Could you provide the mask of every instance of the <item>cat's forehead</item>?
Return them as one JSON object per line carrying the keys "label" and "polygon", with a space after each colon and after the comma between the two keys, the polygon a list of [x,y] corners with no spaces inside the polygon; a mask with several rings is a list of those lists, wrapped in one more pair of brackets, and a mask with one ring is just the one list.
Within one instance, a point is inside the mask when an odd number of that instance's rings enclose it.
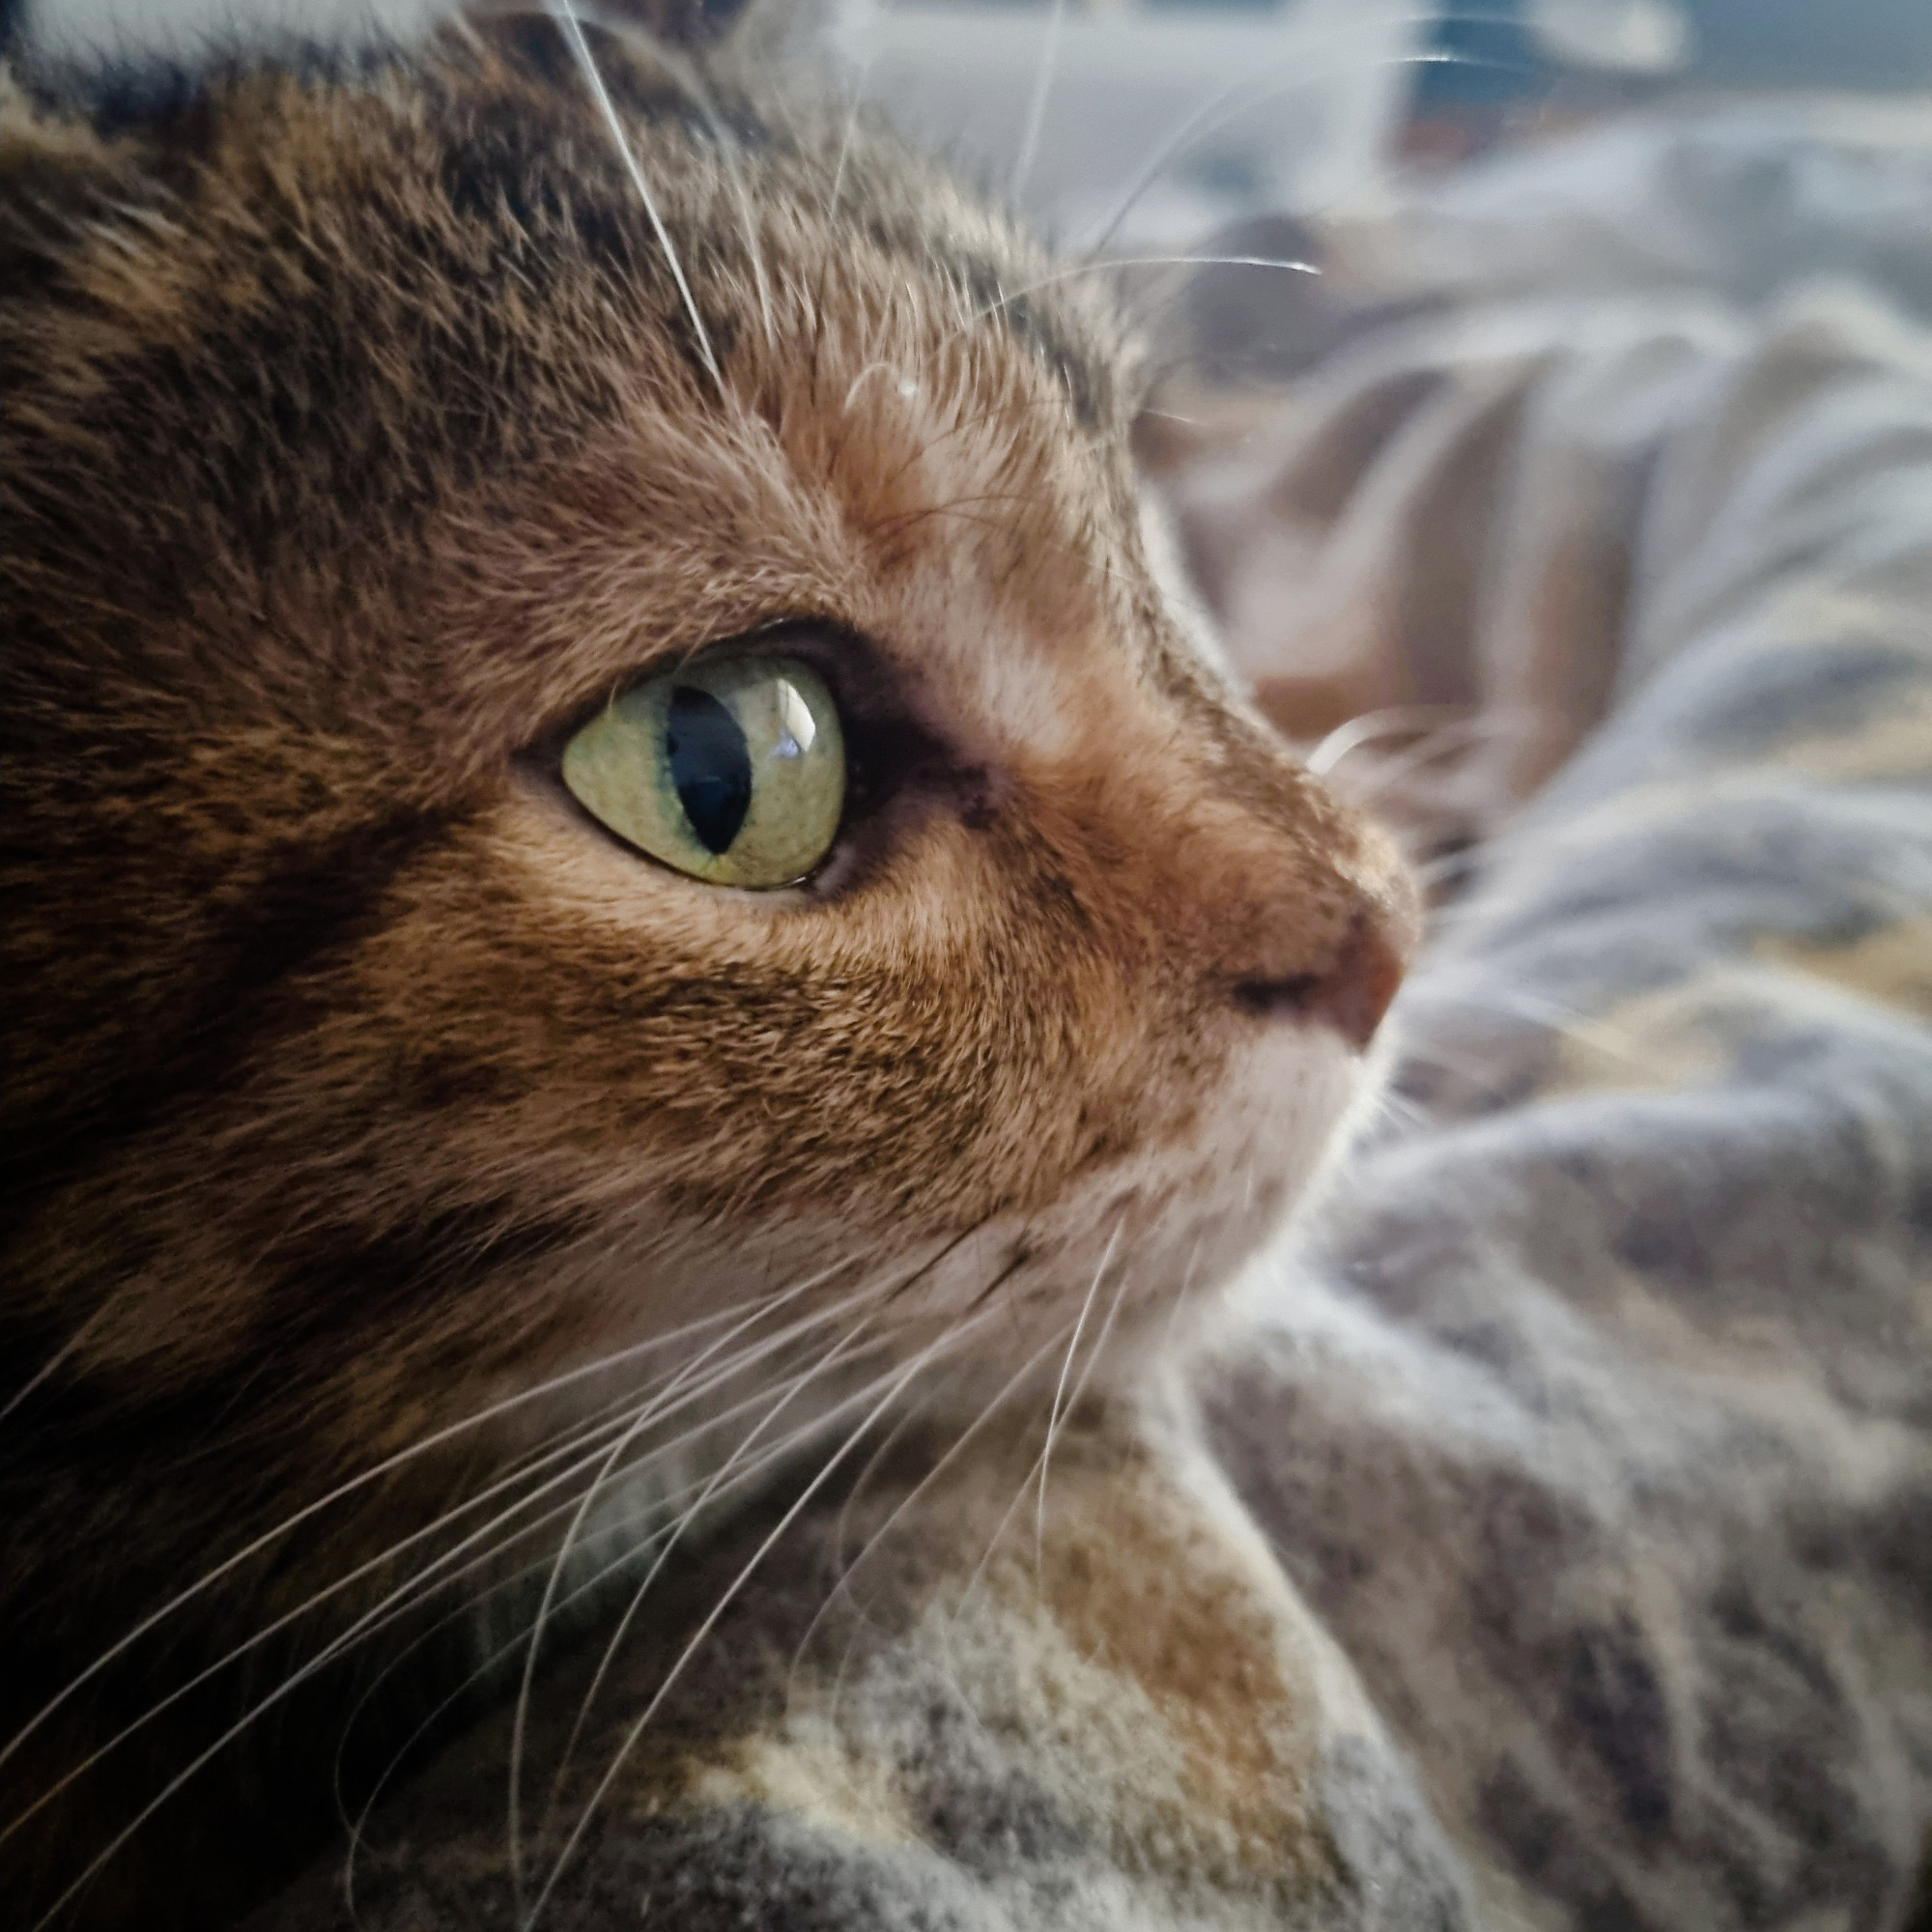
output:
{"label": "cat's forehead", "polygon": [[[256,381],[338,376],[329,404],[354,408],[358,387],[398,403],[414,384],[384,357],[412,356],[424,378],[469,376],[473,392],[442,412],[447,437],[514,409],[526,430],[589,403],[614,361],[658,373],[661,356],[718,386],[721,365],[756,363],[748,380],[817,384],[839,333],[871,329],[881,357],[963,368],[992,391],[1019,361],[1048,374],[1082,433],[1119,432],[1132,404],[1128,340],[1092,265],[1064,263],[868,117],[829,102],[749,94],[685,71],[672,79],[626,41],[598,36],[592,72],[573,59],[556,26],[540,19],[438,38],[416,53],[236,63],[192,75],[127,76],[38,118],[42,148],[99,164],[65,196],[83,245],[67,251],[68,294],[92,298],[99,351],[111,354],[117,321],[129,352],[158,336],[177,354],[257,357]],[[0,130],[14,174],[26,115],[10,101]],[[701,410],[714,399],[700,384],[662,399]],[[330,336],[344,366],[306,367]],[[356,330],[372,383],[355,382]],[[496,411],[475,382],[495,376]]]}
{"label": "cat's forehead", "polygon": [[[1094,276],[1052,258],[877,129],[838,109],[781,104],[663,71],[608,37],[593,46],[617,128],[553,23],[540,20],[357,67],[245,66],[167,91],[98,100],[91,123],[99,183],[75,204],[93,235],[59,265],[68,317],[18,331],[88,464],[39,463],[48,496],[67,488],[104,529],[130,504],[151,556],[231,551],[235,574],[327,579],[332,558],[355,559],[335,598],[372,596],[382,568],[417,569],[414,535],[458,506],[479,584],[555,609],[592,567],[645,567],[633,602],[650,608],[652,546],[680,553],[675,634],[687,643],[812,604],[852,558],[822,522],[864,534],[874,566],[946,538],[980,577],[1021,574],[1025,555],[1092,554],[1131,525],[1124,337]],[[161,615],[174,583],[140,583],[136,546],[122,544],[126,597]]]}

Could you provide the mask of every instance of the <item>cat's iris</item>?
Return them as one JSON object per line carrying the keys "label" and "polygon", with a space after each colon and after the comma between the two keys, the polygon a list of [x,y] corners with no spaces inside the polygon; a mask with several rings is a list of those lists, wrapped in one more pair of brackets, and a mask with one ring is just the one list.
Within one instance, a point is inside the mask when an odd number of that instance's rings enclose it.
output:
{"label": "cat's iris", "polygon": [[631,688],[578,731],[563,751],[563,782],[582,806],[614,834],[646,854],[708,883],[769,889],[798,882],[822,861],[837,837],[845,797],[845,757],[838,712],[823,681],[809,666],[789,658],[750,654],[703,660]]}

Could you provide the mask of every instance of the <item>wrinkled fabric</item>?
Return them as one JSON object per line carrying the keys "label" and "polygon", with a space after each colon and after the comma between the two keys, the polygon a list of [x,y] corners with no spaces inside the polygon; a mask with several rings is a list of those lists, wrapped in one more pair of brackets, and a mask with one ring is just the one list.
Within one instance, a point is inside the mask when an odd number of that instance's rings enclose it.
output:
{"label": "wrinkled fabric", "polygon": [[[1757,203],[1787,280],[1755,305],[1677,292],[1490,300],[1374,334],[1310,374],[1272,447],[1245,452],[1286,502],[1349,447],[1294,615],[1271,637],[1252,623],[1238,647],[1262,683],[1296,677],[1301,623],[1346,629],[1324,659],[1360,680],[1342,708],[1448,703],[1475,722],[1434,806],[1482,843],[1399,1012],[1406,1052],[1387,1126],[1352,1162],[1318,1239],[1251,1283],[1233,1362],[1209,1396],[1216,1445],[1277,1551],[1408,1749],[1500,1922],[1598,1927],[1891,1926],[1903,1921],[1932,1818],[1932,339],[1870,285],[1814,281],[1788,243],[1848,161],[1786,142],[1776,176],[1804,206]],[[1483,185],[1496,256],[1514,205],[1534,236],[1563,208],[1573,254],[1620,224],[1619,182],[1707,181],[1717,134],[1647,156],[1626,129],[1601,140],[1627,175],[1569,154]],[[1927,263],[1932,167],[1920,154],[1890,210]],[[1752,237],[1732,233],[1725,259],[1741,277]]]}

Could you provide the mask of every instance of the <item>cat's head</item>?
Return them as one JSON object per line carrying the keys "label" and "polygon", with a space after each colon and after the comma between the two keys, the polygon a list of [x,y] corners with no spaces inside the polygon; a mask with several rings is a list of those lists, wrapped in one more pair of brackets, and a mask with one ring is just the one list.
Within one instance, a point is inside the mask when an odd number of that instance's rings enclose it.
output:
{"label": "cat's head", "polygon": [[766,1295],[910,1354],[964,1321],[973,1350],[1016,1365],[1067,1328],[1099,1283],[1122,1323],[1225,1276],[1301,1192],[1350,1104],[1414,928],[1412,893],[1389,848],[1292,759],[1220,673],[1177,602],[1131,473],[1134,359],[1097,277],[1053,260],[866,124],[743,92],[730,71],[590,34],[595,84],[554,21],[447,30],[425,53],[355,65],[243,66],[157,93],[132,84],[80,111],[16,92],[0,154],[0,346],[6,451],[0,459],[0,889],[11,1067],[4,1094],[4,1353],[74,1483],[226,1443],[266,1496],[402,1443],[518,1384]]}

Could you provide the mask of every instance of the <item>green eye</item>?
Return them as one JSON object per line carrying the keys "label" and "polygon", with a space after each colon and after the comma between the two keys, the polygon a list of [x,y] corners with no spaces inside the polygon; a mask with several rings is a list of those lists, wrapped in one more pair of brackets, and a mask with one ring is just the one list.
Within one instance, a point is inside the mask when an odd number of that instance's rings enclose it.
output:
{"label": "green eye", "polygon": [[709,883],[749,888],[773,888],[800,881],[821,862],[837,837],[844,800],[845,761],[838,713],[821,678],[803,663],[781,657],[740,656],[695,665],[639,685],[619,697],[573,736],[561,756],[563,782],[582,806],[620,838],[675,868]]}

